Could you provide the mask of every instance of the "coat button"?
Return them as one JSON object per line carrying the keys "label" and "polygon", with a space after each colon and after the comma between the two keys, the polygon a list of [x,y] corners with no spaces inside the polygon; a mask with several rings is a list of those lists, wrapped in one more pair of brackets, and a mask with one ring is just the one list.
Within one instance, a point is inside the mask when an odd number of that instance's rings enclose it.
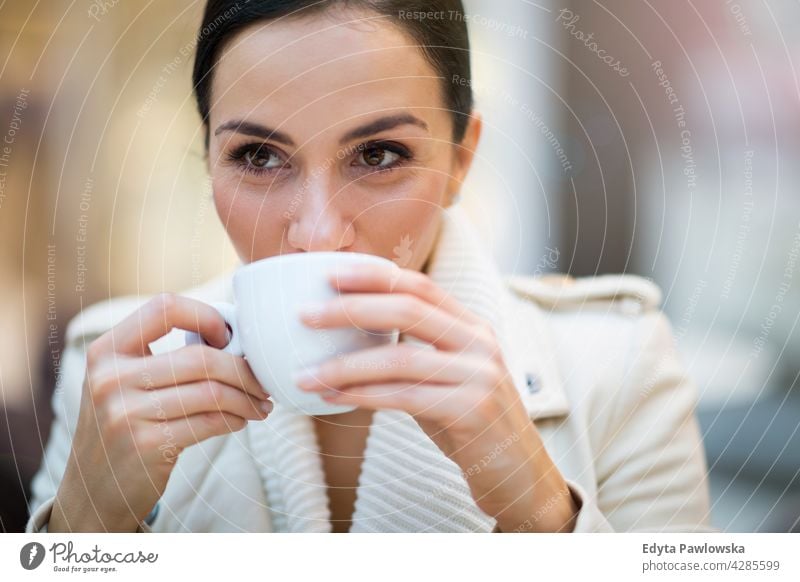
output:
{"label": "coat button", "polygon": [[529,394],[534,394],[540,391],[541,387],[538,377],[535,375],[530,373],[526,373],[526,383]]}

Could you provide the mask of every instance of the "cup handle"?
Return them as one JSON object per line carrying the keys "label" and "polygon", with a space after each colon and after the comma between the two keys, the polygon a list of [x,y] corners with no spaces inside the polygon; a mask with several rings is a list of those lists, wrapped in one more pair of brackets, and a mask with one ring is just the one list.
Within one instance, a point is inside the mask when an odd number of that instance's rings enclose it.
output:
{"label": "cup handle", "polygon": [[[240,342],[240,337],[238,327],[236,320],[236,310],[233,304],[225,302],[213,302],[209,304],[216,309],[224,319],[231,331],[231,341],[221,350],[239,357],[244,355]],[[200,344],[207,344],[201,336],[195,332],[185,331],[185,345]]]}

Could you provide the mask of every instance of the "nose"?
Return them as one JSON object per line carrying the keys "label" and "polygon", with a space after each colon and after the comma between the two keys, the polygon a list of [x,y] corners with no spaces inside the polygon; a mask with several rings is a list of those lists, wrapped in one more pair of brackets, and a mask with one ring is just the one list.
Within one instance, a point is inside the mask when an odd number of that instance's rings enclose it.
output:
{"label": "nose", "polygon": [[304,185],[295,200],[294,209],[287,210],[290,223],[288,231],[288,243],[297,250],[306,252],[337,251],[347,248],[352,244],[355,235],[352,225],[341,208],[342,198],[325,181],[322,176]]}

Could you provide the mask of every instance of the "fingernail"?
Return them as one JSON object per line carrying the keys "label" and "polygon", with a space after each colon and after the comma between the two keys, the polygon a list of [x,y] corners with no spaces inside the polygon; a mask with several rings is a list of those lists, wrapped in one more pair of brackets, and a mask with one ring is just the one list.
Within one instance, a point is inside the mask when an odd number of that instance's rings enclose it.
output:
{"label": "fingernail", "polygon": [[307,317],[321,314],[324,310],[326,305],[324,302],[309,302],[311,303],[304,304],[299,307],[298,312],[301,317]]}
{"label": "fingernail", "polygon": [[260,406],[263,412],[267,414],[271,412],[274,406],[272,402],[268,400],[260,403]]}

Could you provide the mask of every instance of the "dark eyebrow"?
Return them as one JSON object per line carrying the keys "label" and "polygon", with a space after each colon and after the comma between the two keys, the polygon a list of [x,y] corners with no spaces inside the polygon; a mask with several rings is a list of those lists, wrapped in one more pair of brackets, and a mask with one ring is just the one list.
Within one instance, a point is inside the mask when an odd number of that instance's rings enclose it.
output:
{"label": "dark eyebrow", "polygon": [[340,141],[341,146],[351,141],[368,137],[374,134],[393,129],[399,126],[408,124],[417,126],[427,131],[428,127],[426,123],[420,119],[410,114],[406,113],[381,118],[348,132]]}
{"label": "dark eyebrow", "polygon": [[[341,146],[356,139],[362,139],[378,133],[392,129],[402,125],[413,125],[428,131],[428,126],[424,121],[410,114],[400,114],[381,118],[348,132],[340,141]],[[231,120],[221,125],[215,130],[214,135],[218,135],[225,131],[231,131],[278,142],[293,147],[295,146],[293,140],[283,132],[258,124],[241,120]]]}
{"label": "dark eyebrow", "polygon": [[218,135],[225,131],[232,131],[268,140],[272,140],[292,147],[296,146],[293,141],[286,133],[258,124],[240,120],[232,120],[221,125],[215,130],[214,135]]}

